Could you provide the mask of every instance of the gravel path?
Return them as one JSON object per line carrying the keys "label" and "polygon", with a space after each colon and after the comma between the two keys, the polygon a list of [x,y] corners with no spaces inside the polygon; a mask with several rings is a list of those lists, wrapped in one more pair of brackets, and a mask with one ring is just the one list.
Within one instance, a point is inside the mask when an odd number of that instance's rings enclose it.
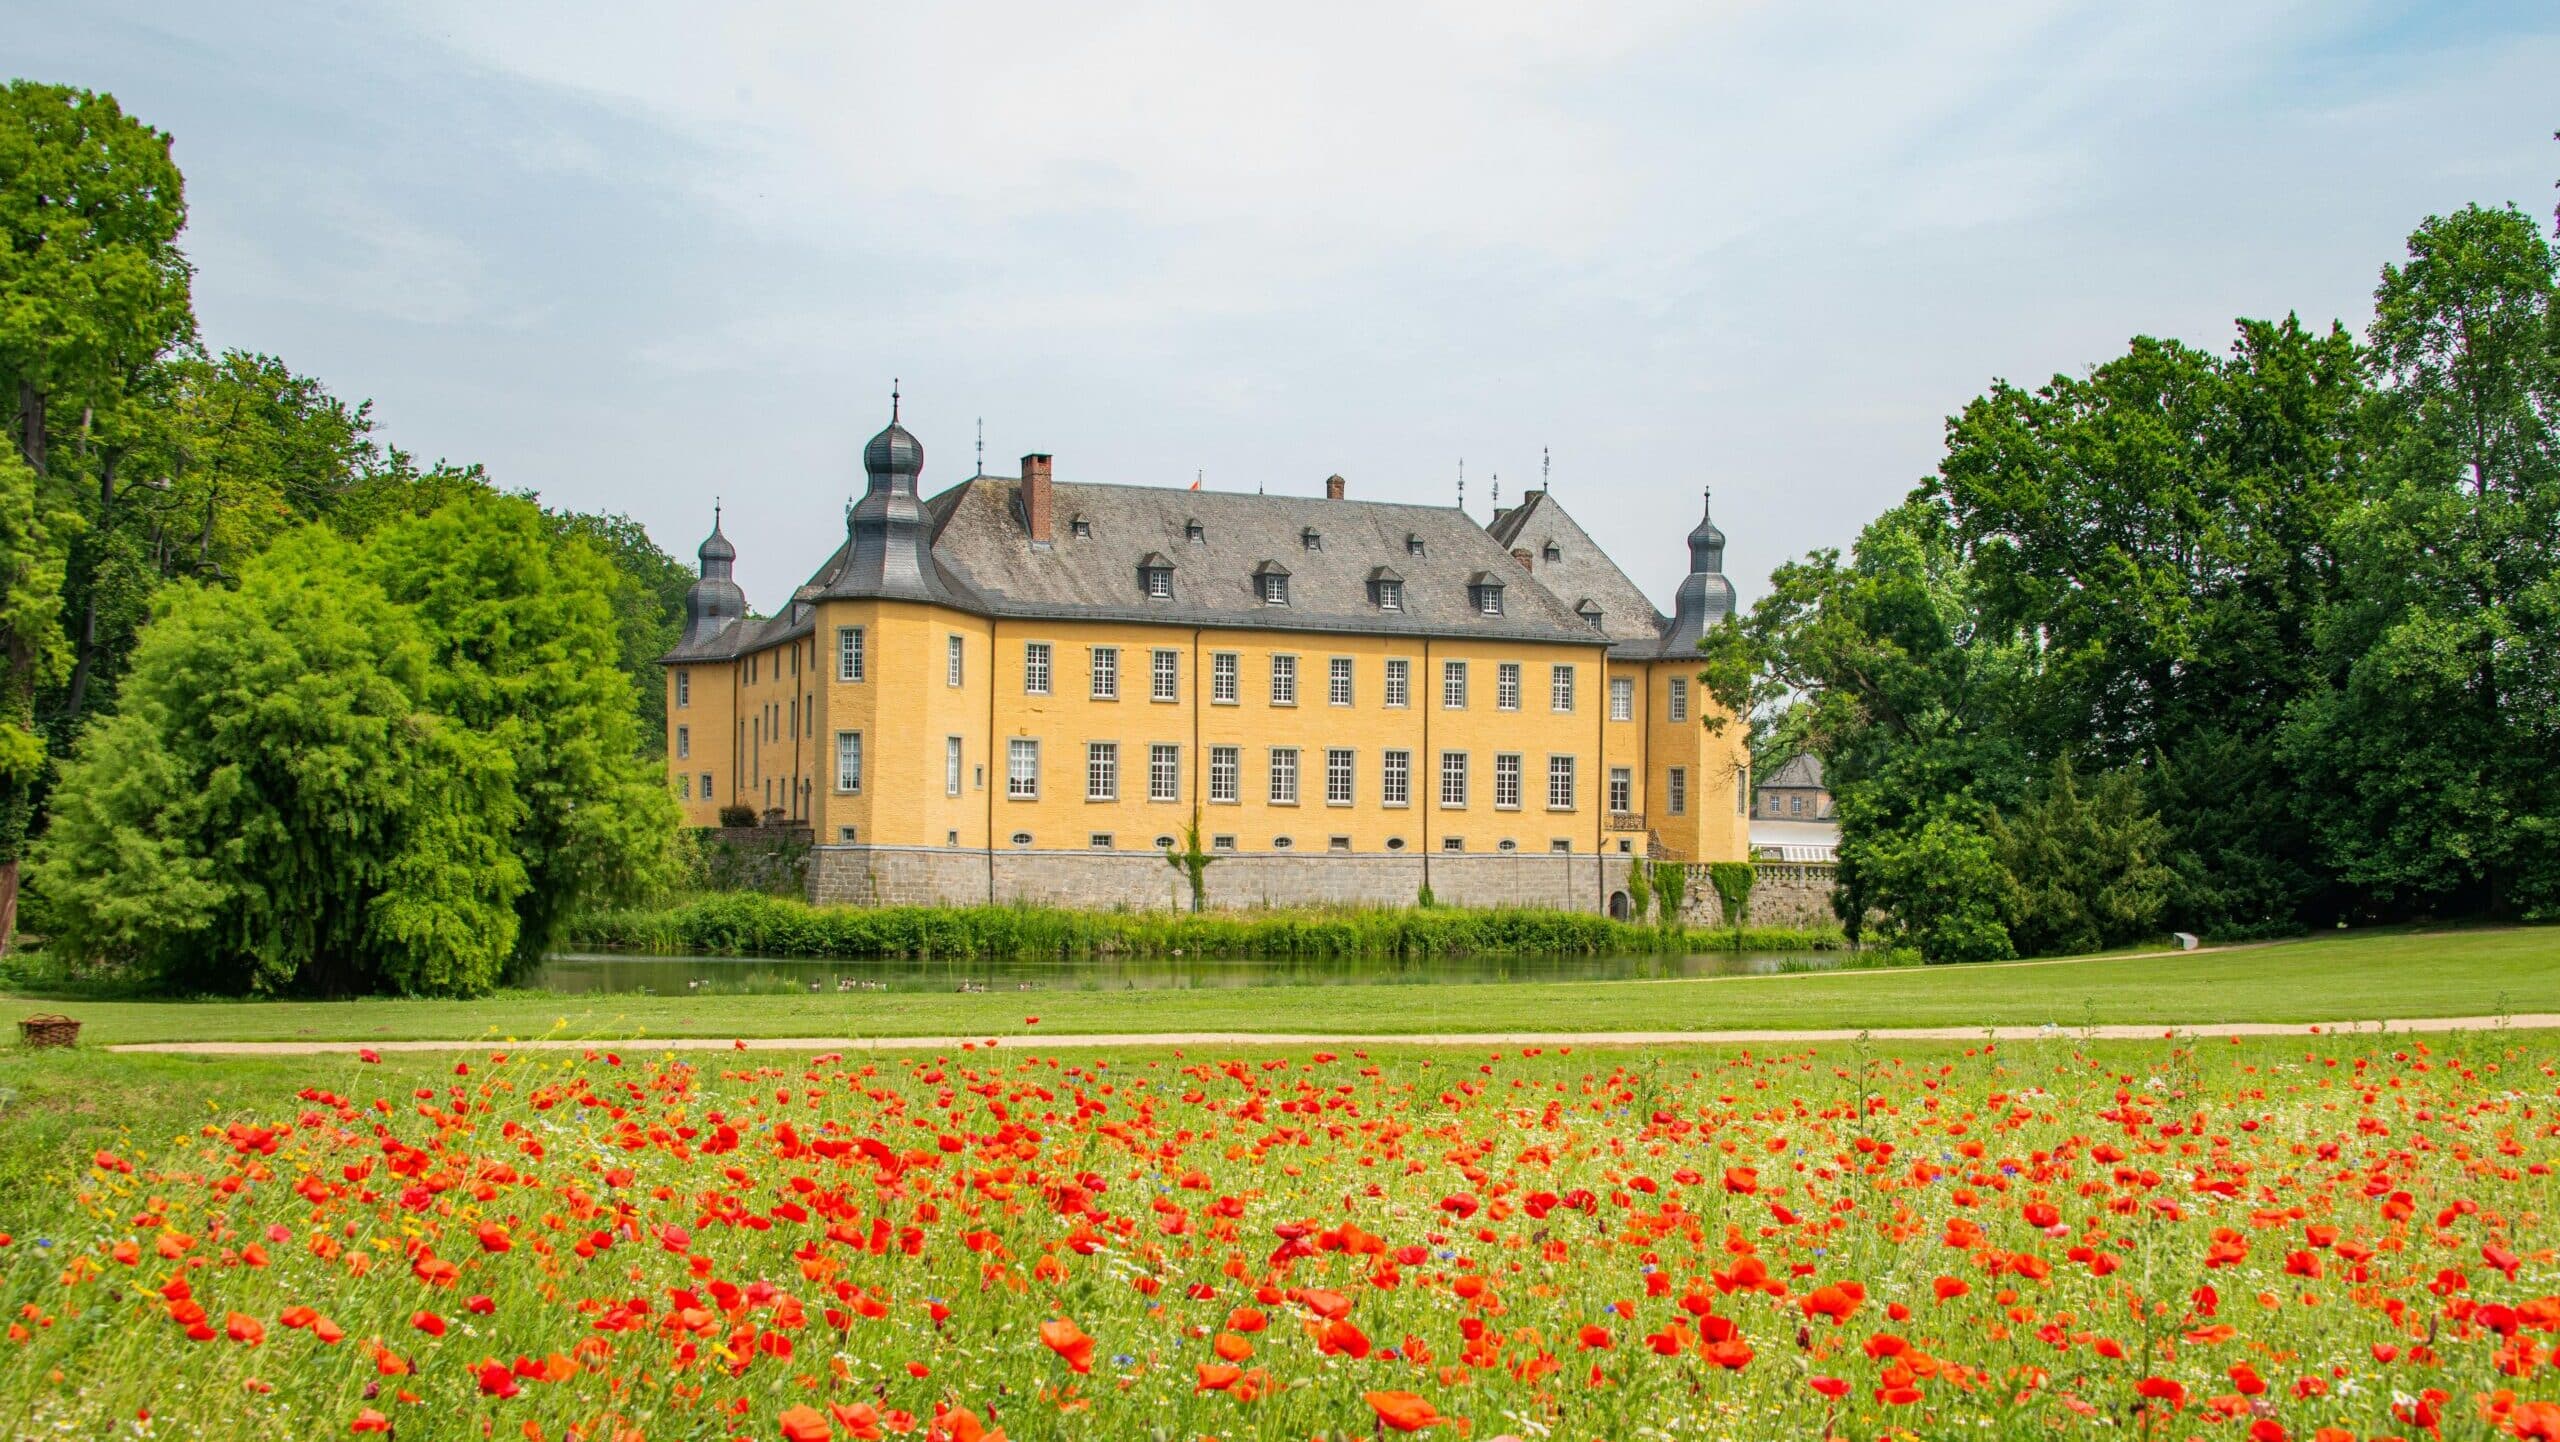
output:
{"label": "gravel path", "polygon": [[[219,1056],[295,1056],[409,1052],[606,1050],[657,1051],[947,1051],[970,1047],[1029,1045],[1044,1051],[1164,1047],[1346,1047],[1379,1046],[1510,1047],[1757,1045],[1855,1041],[2016,1041],[2086,1036],[2107,1040],[2161,1039],[2174,1029],[2163,1025],[2104,1025],[2093,1027],[2032,1027],[1764,1030],[1509,1032],[1418,1034],[1220,1032],[1008,1034],[994,1037],[922,1036],[753,1038],[738,1040],[699,1037],[598,1040],[548,1038],[514,1041],[490,1039],[378,1041],[219,1041],[132,1043],[108,1047],[110,1051]],[[2214,1023],[2174,1027],[2180,1037],[2202,1038],[2481,1031],[2500,1029],[2560,1030],[2560,1013],[2317,1023]]]}

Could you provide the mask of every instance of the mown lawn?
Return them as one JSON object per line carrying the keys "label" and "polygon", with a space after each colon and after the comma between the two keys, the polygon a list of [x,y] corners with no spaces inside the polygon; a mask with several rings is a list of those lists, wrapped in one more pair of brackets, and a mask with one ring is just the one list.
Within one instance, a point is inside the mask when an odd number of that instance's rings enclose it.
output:
{"label": "mown lawn", "polygon": [[2560,927],[2383,930],[2185,956],[2106,957],[2062,962],[1667,981],[940,994],[568,997],[520,992],[472,1001],[237,1002],[63,1001],[23,996],[0,998],[0,1008],[67,1010],[87,1022],[84,1045],[161,1040],[327,1040],[523,1038],[554,1034],[600,1038],[951,1035],[1220,1031],[1410,1034],[1444,1032],[1763,1028],[1791,1029],[2115,1023],[2175,1025],[2235,1021],[2310,1022],[2560,1011]]}

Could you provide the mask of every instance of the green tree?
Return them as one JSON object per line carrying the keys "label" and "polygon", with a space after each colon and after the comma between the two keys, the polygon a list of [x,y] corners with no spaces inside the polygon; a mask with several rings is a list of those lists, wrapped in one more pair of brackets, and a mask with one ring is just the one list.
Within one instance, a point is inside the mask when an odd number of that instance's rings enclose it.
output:
{"label": "green tree", "polygon": [[633,682],[622,666],[623,642],[612,604],[622,581],[609,561],[576,534],[563,534],[529,499],[466,490],[425,516],[389,523],[356,553],[359,572],[415,617],[435,662],[429,695],[437,711],[510,753],[518,798],[508,844],[530,883],[518,897],[517,963],[537,964],[565,917],[581,907],[637,899],[672,875],[679,811],[658,769],[642,757]]}
{"label": "green tree", "polygon": [[2295,703],[2283,744],[2285,758],[2308,778],[2312,827],[2332,865],[2386,908],[2560,912],[2560,729],[2560,303],[2553,249],[2521,213],[2473,207],[2427,221],[2410,237],[2408,263],[2384,269],[2370,339],[2385,382],[2377,407],[2378,493],[2341,514],[2332,534],[2343,568],[2339,594],[2321,614],[2315,638],[2324,684]]}
{"label": "green tree", "polygon": [[696,578],[694,570],[661,551],[639,523],[618,513],[544,512],[557,532],[577,537],[610,563],[617,579],[610,602],[620,643],[619,664],[633,683],[639,704],[638,737],[642,754],[663,758],[666,741],[666,682],[658,659],[674,648],[681,634],[686,596]]}
{"label": "green tree", "polygon": [[315,527],[247,563],[237,589],[193,582],[172,588],[165,614],[143,633],[119,711],[85,731],[66,767],[51,826],[36,848],[35,883],[60,946],[78,954],[132,961],[181,982],[252,991],[474,993],[496,985],[518,937],[516,903],[528,881],[507,840],[520,819],[513,759],[498,737],[434,710],[435,650],[412,614],[360,575],[353,547]]}
{"label": "green tree", "polygon": [[92,413],[75,449],[84,529],[73,548],[63,610],[73,638],[74,663],[67,682],[43,707],[53,724],[67,734],[93,706],[112,705],[117,681],[158,589],[174,578],[234,578],[245,561],[299,523],[336,517],[353,491],[393,465],[373,438],[370,404],[349,405],[273,357],[234,351],[211,357],[184,350],[151,365],[112,405]]}
{"label": "green tree", "polygon": [[0,93],[0,388],[14,407],[13,438],[38,478],[47,477],[52,417],[108,400],[127,378],[193,334],[189,265],[174,243],[185,222],[184,188],[165,135],[125,115],[112,98],[68,87],[13,80]]}
{"label": "green tree", "polygon": [[34,699],[38,689],[58,678],[68,658],[58,611],[67,536],[77,523],[53,504],[31,468],[10,448],[0,445],[0,949],[5,949],[14,927],[20,887],[19,864],[34,817],[36,794],[47,756],[35,723]]}
{"label": "green tree", "polygon": [[2025,804],[1991,817],[1985,830],[2010,881],[2002,900],[2002,918],[2016,949],[2027,956],[2086,952],[2137,941],[2156,932],[2175,876],[2162,859],[2168,848],[2167,830],[2148,803],[2140,777],[2131,768],[2106,772],[2084,791],[2075,768],[2068,758],[2057,761],[2046,784]]}
{"label": "green tree", "polygon": [[1947,963],[2007,959],[2016,953],[2002,917],[2002,902],[2013,883],[1990,838],[1980,827],[1940,816],[1912,829],[1873,834],[1864,844],[1861,857],[1868,891],[1889,904],[1878,940],[1890,947],[1915,949],[1929,963]]}

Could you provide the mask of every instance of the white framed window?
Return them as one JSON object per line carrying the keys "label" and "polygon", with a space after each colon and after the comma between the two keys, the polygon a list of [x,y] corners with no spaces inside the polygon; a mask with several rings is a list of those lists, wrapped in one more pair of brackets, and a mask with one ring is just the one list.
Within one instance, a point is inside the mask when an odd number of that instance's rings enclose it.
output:
{"label": "white framed window", "polygon": [[702,800],[707,802],[713,799],[713,773],[705,772],[699,775],[699,794]]}
{"label": "white framed window", "polygon": [[1180,652],[1172,649],[1158,648],[1151,652],[1151,699],[1157,702],[1173,702],[1179,699],[1179,668]]}
{"label": "white framed window", "polygon": [[1352,805],[1355,800],[1355,752],[1347,748],[1329,748],[1326,753],[1326,800],[1328,805]]}
{"label": "white framed window", "polygon": [[836,791],[847,793],[859,792],[862,785],[862,734],[858,731],[843,731],[836,733]]}
{"label": "white framed window", "polygon": [[1403,749],[1388,749],[1381,752],[1382,804],[1391,807],[1402,807],[1410,804],[1410,789],[1411,751]]}
{"label": "white framed window", "polygon": [[1381,611],[1401,611],[1403,595],[1402,580],[1382,579],[1376,583],[1376,604]]}
{"label": "white framed window", "polygon": [[1552,811],[1569,811],[1575,809],[1576,774],[1577,758],[1569,755],[1550,755],[1548,759],[1548,808]]}
{"label": "white framed window", "polygon": [[689,670],[678,668],[674,673],[674,682],[675,702],[678,707],[690,707],[690,675]]}
{"label": "white framed window", "polygon": [[1238,654],[1233,652],[1217,652],[1212,654],[1212,701],[1216,704],[1236,704],[1239,699],[1240,664]]}
{"label": "white framed window", "polygon": [[1149,747],[1149,801],[1154,802],[1178,802],[1180,798],[1180,748],[1177,744],[1155,743]]}
{"label": "white framed window", "polygon": [[1409,706],[1410,662],[1403,658],[1389,658],[1385,664],[1385,678],[1383,696],[1384,705],[1391,708],[1403,708]]}
{"label": "white framed window", "polygon": [[1295,805],[1298,800],[1298,774],[1299,752],[1296,747],[1272,747],[1269,753],[1269,800],[1273,805]]}
{"label": "white framed window", "polygon": [[959,736],[947,736],[945,748],[945,790],[947,796],[959,796],[962,790],[963,758],[963,738]]}
{"label": "white framed window", "polygon": [[1288,577],[1285,573],[1275,572],[1264,572],[1260,579],[1260,595],[1264,604],[1279,606],[1288,604]]}
{"label": "white framed window", "polygon": [[1632,771],[1626,767],[1612,767],[1609,773],[1607,798],[1609,811],[1616,815],[1624,815],[1632,812]]}
{"label": "white framed window", "polygon": [[1109,851],[1114,848],[1114,836],[1110,833],[1089,833],[1089,849]]}
{"label": "white framed window", "polygon": [[1232,745],[1217,745],[1209,748],[1208,777],[1209,800],[1213,803],[1233,803],[1239,801],[1240,779],[1240,748]]}
{"label": "white framed window", "polygon": [[1172,595],[1172,571],[1169,567],[1152,566],[1144,568],[1143,575],[1146,595],[1153,599],[1170,599]]}
{"label": "white framed window", "polygon": [[685,725],[676,726],[675,743],[676,756],[681,759],[690,757],[690,727]]}
{"label": "white framed window", "polygon": [[1275,706],[1295,706],[1298,698],[1298,657],[1290,654],[1276,654],[1271,657],[1270,690],[1271,704]]}
{"label": "white framed window", "polygon": [[1479,584],[1471,588],[1471,599],[1475,610],[1484,615],[1495,616],[1503,614],[1503,587],[1497,584]]}
{"label": "white framed window", "polygon": [[964,637],[958,634],[949,634],[947,638],[946,685],[952,688],[958,688],[964,685],[965,670],[964,665],[965,652]]}
{"label": "white framed window", "polygon": [[1749,775],[1747,766],[1736,770],[1735,778],[1736,815],[1748,815]]}
{"label": "white framed window", "polygon": [[1502,662],[1497,665],[1496,705],[1498,710],[1515,711],[1520,708],[1521,676],[1521,664],[1514,662]]}
{"label": "white framed window", "polygon": [[1689,680],[1685,677],[1673,677],[1668,680],[1667,697],[1668,720],[1673,723],[1684,723],[1688,720],[1689,704]]}
{"label": "white framed window", "polygon": [[1052,682],[1052,644],[1044,641],[1025,642],[1024,661],[1024,690],[1027,695],[1050,695]]}
{"label": "white framed window", "polygon": [[1040,766],[1040,742],[1031,738],[1011,738],[1007,744],[1007,794],[1010,799],[1036,799],[1039,794]]}
{"label": "white framed window", "polygon": [[1634,700],[1634,683],[1632,678],[1618,677],[1609,680],[1609,719],[1614,722],[1628,722],[1633,720]]}
{"label": "white framed window", "polygon": [[1463,837],[1452,835],[1443,837],[1441,848],[1444,852],[1463,852],[1465,848],[1465,842]]}
{"label": "white framed window", "polygon": [[1090,653],[1091,698],[1098,700],[1116,700],[1118,696],[1119,652],[1117,647],[1093,647]]}
{"label": "white framed window", "polygon": [[1685,767],[1670,767],[1666,773],[1665,804],[1667,812],[1672,815],[1685,815],[1687,810],[1687,772]]}
{"label": "white framed window", "polygon": [[1559,664],[1551,667],[1551,711],[1558,713],[1571,713],[1575,710],[1576,666]]}
{"label": "white framed window", "polygon": [[1443,709],[1464,709],[1467,705],[1467,662],[1459,660],[1448,660],[1443,662]]}
{"label": "white framed window", "polygon": [[837,628],[837,679],[842,682],[859,682],[865,679],[865,629],[858,625]]}
{"label": "white framed window", "polygon": [[1466,753],[1457,751],[1444,751],[1440,758],[1440,805],[1442,809],[1463,809],[1467,804],[1468,780],[1468,758]]}
{"label": "white framed window", "polygon": [[1117,743],[1106,741],[1087,742],[1087,800],[1092,801],[1116,801],[1118,797]]}
{"label": "white framed window", "polygon": [[1348,657],[1331,657],[1328,663],[1328,703],[1333,706],[1346,707],[1353,705],[1353,660]]}
{"label": "white framed window", "polygon": [[1497,753],[1494,759],[1494,804],[1497,809],[1519,810],[1521,803],[1523,763],[1520,753]]}

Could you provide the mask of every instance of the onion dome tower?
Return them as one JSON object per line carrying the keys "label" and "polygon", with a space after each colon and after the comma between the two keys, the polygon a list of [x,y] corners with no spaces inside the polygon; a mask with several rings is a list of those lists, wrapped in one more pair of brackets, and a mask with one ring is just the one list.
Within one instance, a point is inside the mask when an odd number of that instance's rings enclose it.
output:
{"label": "onion dome tower", "polygon": [[1665,649],[1667,654],[1690,651],[1707,630],[1733,614],[1736,603],[1736,590],[1721,571],[1726,536],[1711,520],[1711,489],[1706,495],[1700,522],[1687,536],[1691,568],[1677,590],[1675,612]]}
{"label": "onion dome tower", "polygon": [[924,456],[920,442],[899,422],[899,393],[893,385],[891,422],[863,448],[868,487],[847,512],[848,541],[847,562],[830,587],[830,594],[901,597],[923,600],[947,599],[931,554],[931,527],[917,490]]}
{"label": "onion dome tower", "polygon": [[698,549],[699,578],[687,592],[685,625],[681,645],[690,648],[713,640],[745,616],[746,606],[742,588],[732,579],[737,550],[721,531],[719,507],[715,504],[715,527]]}

